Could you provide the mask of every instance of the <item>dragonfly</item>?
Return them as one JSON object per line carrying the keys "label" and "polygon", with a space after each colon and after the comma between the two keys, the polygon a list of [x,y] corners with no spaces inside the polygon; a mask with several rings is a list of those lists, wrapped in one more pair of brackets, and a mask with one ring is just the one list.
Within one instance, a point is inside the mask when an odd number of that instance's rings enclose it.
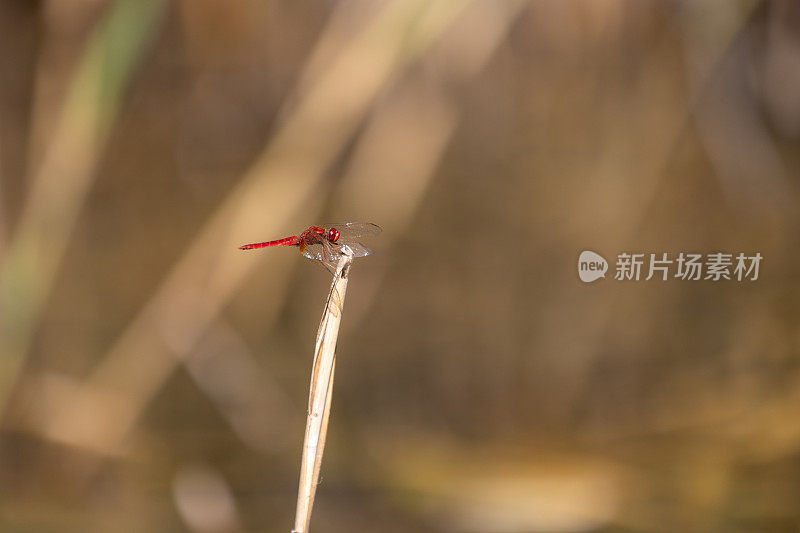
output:
{"label": "dragonfly", "polygon": [[362,223],[348,222],[335,224],[315,225],[310,226],[300,234],[270,241],[241,245],[239,249],[248,250],[279,246],[297,246],[301,254],[308,259],[320,262],[332,273],[342,254],[345,246],[351,250],[354,257],[363,257],[374,253],[362,243],[361,239],[377,236],[382,230],[378,225],[370,223]]}

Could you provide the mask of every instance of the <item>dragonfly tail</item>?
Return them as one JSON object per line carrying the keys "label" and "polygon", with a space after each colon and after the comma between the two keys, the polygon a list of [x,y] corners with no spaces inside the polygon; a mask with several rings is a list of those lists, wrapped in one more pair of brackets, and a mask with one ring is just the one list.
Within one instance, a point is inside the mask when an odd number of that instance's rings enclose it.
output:
{"label": "dragonfly tail", "polygon": [[239,249],[242,250],[258,249],[260,248],[276,246],[297,245],[301,243],[300,237],[293,236],[282,239],[276,240],[257,243],[247,244],[240,246]]}

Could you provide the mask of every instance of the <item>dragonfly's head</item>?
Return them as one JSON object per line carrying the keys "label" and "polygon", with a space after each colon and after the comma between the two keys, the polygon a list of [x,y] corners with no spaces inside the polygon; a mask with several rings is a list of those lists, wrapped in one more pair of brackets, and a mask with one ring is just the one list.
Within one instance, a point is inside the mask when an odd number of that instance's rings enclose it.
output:
{"label": "dragonfly's head", "polygon": [[338,240],[340,236],[340,232],[335,228],[330,228],[327,233],[327,236],[328,240],[332,243],[336,243]]}

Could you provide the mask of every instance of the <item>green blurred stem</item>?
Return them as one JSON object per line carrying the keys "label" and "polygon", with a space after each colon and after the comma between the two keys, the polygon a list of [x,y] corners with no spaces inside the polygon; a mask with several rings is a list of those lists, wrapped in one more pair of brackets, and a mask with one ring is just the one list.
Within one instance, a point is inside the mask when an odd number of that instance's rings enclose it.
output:
{"label": "green blurred stem", "polygon": [[36,324],[40,317],[85,198],[93,180],[96,164],[107,142],[111,128],[118,115],[123,93],[166,6],[165,0],[120,0],[115,2],[90,39],[70,84],[61,113],[54,125],[52,139],[41,163],[34,173],[29,196],[0,268],[0,409],[2,413],[28,351]]}

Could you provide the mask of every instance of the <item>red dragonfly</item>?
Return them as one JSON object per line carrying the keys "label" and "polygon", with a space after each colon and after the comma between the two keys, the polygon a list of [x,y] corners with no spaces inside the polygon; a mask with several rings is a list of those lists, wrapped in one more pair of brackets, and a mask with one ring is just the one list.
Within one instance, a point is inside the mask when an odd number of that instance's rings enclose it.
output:
{"label": "red dragonfly", "polygon": [[363,238],[376,236],[382,231],[380,227],[371,223],[343,223],[318,226],[311,226],[300,234],[276,240],[243,245],[238,249],[245,250],[276,246],[298,246],[302,255],[309,259],[319,261],[330,270],[334,270],[345,246],[351,249],[354,257],[362,257],[372,254],[371,250],[359,241]]}

